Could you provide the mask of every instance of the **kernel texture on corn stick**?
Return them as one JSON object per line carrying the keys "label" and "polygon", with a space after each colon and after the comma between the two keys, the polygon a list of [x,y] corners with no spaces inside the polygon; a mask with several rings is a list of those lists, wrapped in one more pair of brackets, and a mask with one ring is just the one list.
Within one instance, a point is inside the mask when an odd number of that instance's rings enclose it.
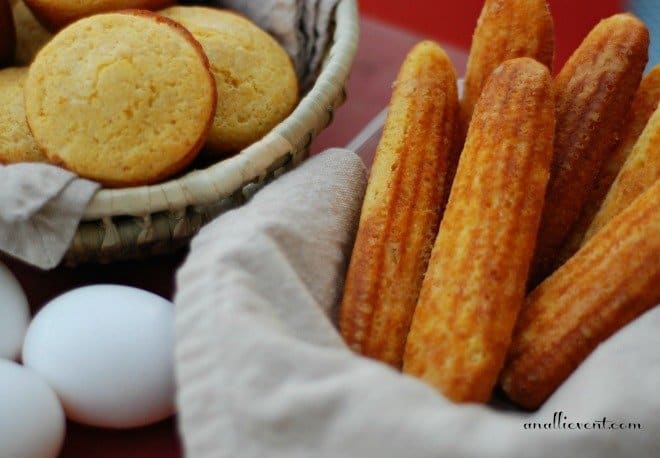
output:
{"label": "kernel texture on corn stick", "polygon": [[585,236],[585,241],[588,240],[614,217],[624,209],[640,194],[652,185],[660,176],[660,105],[650,119],[616,178]]}
{"label": "kernel texture on corn stick", "polygon": [[589,193],[577,222],[573,226],[562,247],[554,268],[559,267],[579,249],[583,242],[587,231],[621,168],[629,155],[660,100],[660,63],[651,69],[643,78],[633,100],[632,104],[625,123],[620,132],[620,140],[615,150],[607,156],[593,187]]}
{"label": "kernel texture on corn stick", "polygon": [[629,14],[618,14],[602,21],[592,30],[562,68],[555,81],[556,97],[556,127],[553,166],[548,188],[532,271],[532,284],[538,283],[556,264],[559,250],[580,213],[605,159],[615,145],[620,130],[640,82],[643,70],[648,58],[649,32],[641,21]]}
{"label": "kernel texture on corn stick", "polygon": [[526,281],[540,219],[551,162],[554,127],[554,102],[551,75],[546,67],[530,58],[519,58],[506,62],[495,70],[476,106],[444,216],[423,283],[406,346],[404,361],[404,372],[420,377],[456,402],[485,402],[489,399],[505,357],[517,315],[524,300]]}
{"label": "kernel texture on corn stick", "polygon": [[536,288],[528,297],[519,317],[505,367],[500,380],[503,389],[510,399],[525,408],[534,409],[540,406],[601,342],[660,301],[660,191],[660,179],[640,196],[625,210],[612,220],[559,269]]}
{"label": "kernel texture on corn stick", "polygon": [[353,350],[397,367],[401,366],[405,341],[423,277],[446,199],[445,182],[458,109],[458,103],[455,71],[446,53],[433,42],[422,42],[414,47],[405,59],[396,81],[383,134],[374,160],[362,210],[359,228],[347,275],[340,317],[340,329],[345,340]]}
{"label": "kernel texture on corn stick", "polygon": [[465,76],[464,94],[461,105],[463,129],[467,131],[467,126],[476,102],[486,82],[493,70],[505,60],[520,57],[532,57],[552,69],[554,53],[554,30],[553,21],[546,0],[485,0],[474,34]]}

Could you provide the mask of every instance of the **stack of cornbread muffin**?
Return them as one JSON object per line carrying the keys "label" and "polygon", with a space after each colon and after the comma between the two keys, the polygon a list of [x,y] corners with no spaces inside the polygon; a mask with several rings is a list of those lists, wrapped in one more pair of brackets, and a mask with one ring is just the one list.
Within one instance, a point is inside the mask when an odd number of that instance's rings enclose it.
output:
{"label": "stack of cornbread muffin", "polygon": [[64,0],[0,0],[0,67],[0,114],[0,163],[48,161],[108,187],[123,187],[156,183],[183,171],[198,157],[213,161],[238,152],[262,137],[293,110],[299,99],[298,80],[290,57],[276,40],[245,17],[231,11],[202,6],[172,6],[173,0],[104,0],[96,2]]}

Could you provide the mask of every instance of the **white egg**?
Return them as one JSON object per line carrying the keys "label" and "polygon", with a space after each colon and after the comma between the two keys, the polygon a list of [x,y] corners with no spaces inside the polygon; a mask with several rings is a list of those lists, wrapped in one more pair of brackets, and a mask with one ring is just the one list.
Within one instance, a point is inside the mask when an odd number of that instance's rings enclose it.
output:
{"label": "white egg", "polygon": [[49,458],[58,456],[64,440],[65,432],[65,420],[62,408],[54,392],[37,374],[12,361],[0,360],[0,457]]}
{"label": "white egg", "polygon": [[123,428],[143,426],[166,418],[174,413],[175,382],[174,377],[174,307],[172,303],[152,293],[131,287],[112,285],[95,285],[75,289],[52,300],[37,313],[27,331],[23,348],[23,363],[42,376],[53,388],[61,400],[66,416],[78,422],[100,427]]}
{"label": "white egg", "polygon": [[14,359],[20,355],[21,347],[23,340],[29,321],[29,306],[24,291],[12,273],[7,267],[0,263],[0,358]]}

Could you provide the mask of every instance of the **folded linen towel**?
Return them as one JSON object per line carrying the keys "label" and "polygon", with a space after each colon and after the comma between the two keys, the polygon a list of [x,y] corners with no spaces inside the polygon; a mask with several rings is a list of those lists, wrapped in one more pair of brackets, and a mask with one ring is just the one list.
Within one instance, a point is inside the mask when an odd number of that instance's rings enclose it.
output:
{"label": "folded linen towel", "polygon": [[193,241],[190,254],[177,275],[176,312],[176,372],[178,387],[179,424],[187,457],[455,457],[660,456],[660,399],[656,393],[660,375],[660,308],[653,309],[602,344],[537,412],[529,413],[487,406],[453,404],[422,382],[399,373],[382,364],[353,354],[343,343],[333,323],[358,218],[366,177],[360,159],[345,150],[332,150],[315,157],[257,193],[247,205],[223,215],[205,227]]}
{"label": "folded linen towel", "polygon": [[56,166],[39,163],[21,163],[0,167],[0,246],[0,250],[42,269],[49,269],[58,265],[68,248],[87,205],[99,186],[97,183],[79,178],[74,174]]}

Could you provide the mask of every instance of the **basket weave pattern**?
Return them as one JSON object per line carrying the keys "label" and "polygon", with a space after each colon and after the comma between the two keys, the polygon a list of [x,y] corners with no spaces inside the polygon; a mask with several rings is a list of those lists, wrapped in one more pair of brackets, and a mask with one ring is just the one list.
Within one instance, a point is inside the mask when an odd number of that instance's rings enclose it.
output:
{"label": "basket weave pattern", "polygon": [[158,185],[99,191],[89,204],[65,258],[65,264],[72,265],[94,261],[99,262],[142,257],[174,251],[182,246],[206,223],[221,213],[244,203],[262,186],[298,164],[308,156],[311,142],[332,120],[334,112],[345,100],[345,86],[358,43],[358,14],[355,0],[341,0],[336,9],[334,21],[334,35],[320,73],[313,87],[303,98],[292,114],[262,139],[234,156],[202,170],[195,170],[179,178]]}

